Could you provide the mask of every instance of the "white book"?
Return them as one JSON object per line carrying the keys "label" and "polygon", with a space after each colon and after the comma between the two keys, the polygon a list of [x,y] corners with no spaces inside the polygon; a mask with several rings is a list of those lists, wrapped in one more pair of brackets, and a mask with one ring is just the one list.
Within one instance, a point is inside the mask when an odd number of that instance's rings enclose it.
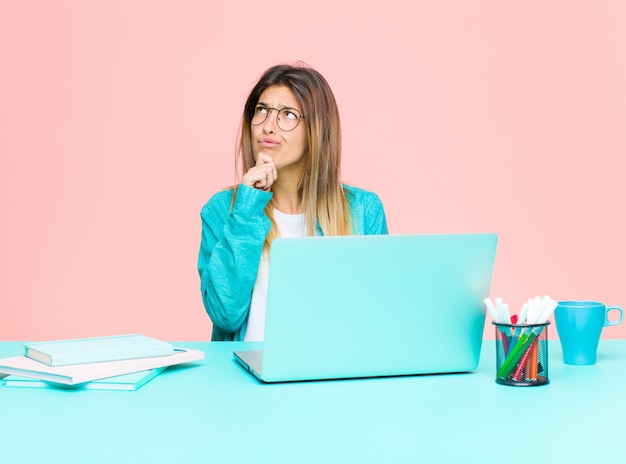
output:
{"label": "white book", "polygon": [[52,366],[112,361],[148,357],[171,355],[175,348],[169,343],[139,334],[127,334],[111,336],[24,343],[25,351],[23,355]]}
{"label": "white book", "polygon": [[106,390],[129,391],[135,391],[150,381],[166,369],[167,367],[145,370],[132,373],[90,381],[74,385],[70,385],[39,379],[10,374],[4,378],[4,387],[30,388],[57,389],[74,390]]}
{"label": "white book", "polygon": [[0,359],[0,373],[12,374],[55,382],[68,385],[74,385],[95,380],[141,371],[180,364],[204,359],[204,352],[199,350],[175,348],[173,354],[166,356],[162,356],[114,361],[79,364],[53,367],[23,356]]}

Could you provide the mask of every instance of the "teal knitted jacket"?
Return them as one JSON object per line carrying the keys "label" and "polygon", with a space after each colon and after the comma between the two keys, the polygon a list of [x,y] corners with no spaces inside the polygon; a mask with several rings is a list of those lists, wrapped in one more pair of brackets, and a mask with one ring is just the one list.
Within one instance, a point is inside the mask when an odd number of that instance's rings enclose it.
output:
{"label": "teal knitted jacket", "polygon": [[[223,190],[211,197],[201,210],[202,234],[198,263],[202,295],[204,306],[213,324],[212,341],[243,341],[246,330],[252,295],[264,242],[271,226],[271,222],[263,210],[274,194],[240,184],[231,210],[233,189]],[[376,194],[354,187],[344,185],[351,211],[353,233],[357,235],[371,235],[388,233],[383,205]]]}

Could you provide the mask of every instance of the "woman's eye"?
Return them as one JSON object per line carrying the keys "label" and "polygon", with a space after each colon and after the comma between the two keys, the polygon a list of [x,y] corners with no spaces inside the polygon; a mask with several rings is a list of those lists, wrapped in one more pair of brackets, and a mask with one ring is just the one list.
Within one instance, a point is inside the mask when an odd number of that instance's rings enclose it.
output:
{"label": "woman's eye", "polygon": [[290,119],[297,119],[297,115],[293,112],[286,110],[283,111],[285,118]]}
{"label": "woman's eye", "polygon": [[260,106],[256,106],[255,111],[256,114],[263,114],[267,113],[267,108],[264,106],[258,105]]}

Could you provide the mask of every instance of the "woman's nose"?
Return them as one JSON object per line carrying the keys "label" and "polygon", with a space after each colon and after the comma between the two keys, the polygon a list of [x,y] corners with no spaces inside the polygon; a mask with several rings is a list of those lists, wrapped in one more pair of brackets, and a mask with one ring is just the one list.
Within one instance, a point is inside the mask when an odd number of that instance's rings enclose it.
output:
{"label": "woman's nose", "polygon": [[268,114],[266,119],[263,124],[263,129],[265,133],[274,133],[276,130],[277,119],[276,115],[273,114],[274,109],[271,107],[268,111]]}

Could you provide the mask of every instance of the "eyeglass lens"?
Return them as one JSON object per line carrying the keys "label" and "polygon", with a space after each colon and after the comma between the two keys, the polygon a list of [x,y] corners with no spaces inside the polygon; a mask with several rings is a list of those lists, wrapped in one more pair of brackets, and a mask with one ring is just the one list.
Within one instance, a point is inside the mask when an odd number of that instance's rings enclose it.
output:
{"label": "eyeglass lens", "polygon": [[284,108],[280,110],[262,105],[258,105],[254,108],[254,112],[251,121],[251,125],[259,125],[265,122],[272,110],[277,110],[277,123],[280,129],[284,131],[290,131],[296,128],[300,121],[301,116],[295,109],[289,108]]}

